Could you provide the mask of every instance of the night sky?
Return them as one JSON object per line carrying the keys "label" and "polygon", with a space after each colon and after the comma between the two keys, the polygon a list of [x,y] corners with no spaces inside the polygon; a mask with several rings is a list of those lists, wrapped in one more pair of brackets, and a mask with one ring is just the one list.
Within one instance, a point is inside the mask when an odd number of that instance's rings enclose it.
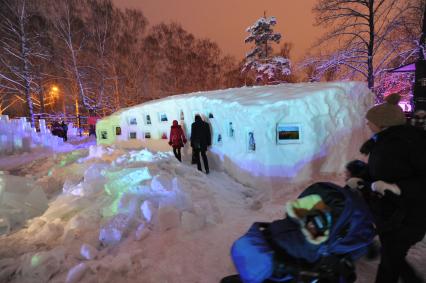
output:
{"label": "night sky", "polygon": [[270,0],[264,1],[244,0],[131,0],[113,0],[117,7],[141,9],[151,25],[163,22],[167,23],[173,21],[180,23],[186,30],[201,38],[209,38],[218,43],[224,52],[233,55],[240,60],[252,46],[244,43],[244,39],[247,35],[245,29],[263,15],[265,9],[268,16],[274,16],[278,19],[274,30],[281,33],[284,41],[293,42],[292,58],[297,60],[301,58],[322,32],[321,28],[313,26],[314,21],[311,9],[317,0]]}

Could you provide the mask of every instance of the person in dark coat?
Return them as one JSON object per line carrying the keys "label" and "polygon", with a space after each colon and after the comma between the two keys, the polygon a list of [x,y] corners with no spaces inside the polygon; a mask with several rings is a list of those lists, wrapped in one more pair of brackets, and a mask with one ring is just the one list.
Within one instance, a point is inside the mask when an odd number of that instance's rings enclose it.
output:
{"label": "person in dark coat", "polygon": [[177,120],[174,120],[172,125],[171,128],[169,138],[169,145],[171,145],[173,149],[173,152],[176,158],[181,162],[181,149],[187,141],[185,135],[181,126],[179,125]]}
{"label": "person in dark coat", "polygon": [[52,126],[51,131],[52,135],[57,136],[63,138],[64,138],[64,130],[60,123],[58,121],[54,121],[52,124]]}
{"label": "person in dark coat", "polygon": [[406,124],[405,116],[397,104],[400,98],[398,94],[392,94],[385,98],[385,103],[372,107],[366,114],[367,124],[374,134],[371,139],[365,142],[360,151],[368,156],[368,172],[372,182],[371,190],[380,195],[381,204],[376,208],[381,211],[372,211],[375,216],[377,228],[381,244],[381,258],[375,283],[397,283],[399,278],[408,283],[423,282],[408,263],[405,258],[411,246],[422,240],[426,232],[426,211],[425,207],[426,193],[426,152],[424,132]]}
{"label": "person in dark coat", "polygon": [[63,130],[63,140],[66,141],[67,141],[67,137],[68,125],[63,121],[62,120],[61,126]]}
{"label": "person in dark coat", "polygon": [[191,136],[190,140],[193,151],[194,158],[197,165],[198,170],[202,171],[201,167],[200,156],[200,152],[202,157],[206,174],[209,174],[209,169],[208,160],[206,154],[207,149],[211,144],[211,133],[209,124],[203,121],[200,115],[195,115],[195,121],[191,127]]}

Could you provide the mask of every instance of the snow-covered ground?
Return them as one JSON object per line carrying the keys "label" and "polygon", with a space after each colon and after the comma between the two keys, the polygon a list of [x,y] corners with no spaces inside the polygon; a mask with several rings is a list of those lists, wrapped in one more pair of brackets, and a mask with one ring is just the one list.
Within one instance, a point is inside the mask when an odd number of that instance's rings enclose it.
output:
{"label": "snow-covered ground", "polygon": [[[235,273],[229,254],[230,245],[256,221],[269,221],[284,217],[284,205],[287,200],[293,199],[310,183],[323,180],[314,179],[304,183],[292,184],[283,184],[280,190],[243,186],[225,173],[213,167],[209,175],[197,171],[194,165],[190,165],[189,156],[185,154],[183,163],[179,163],[170,152],[141,149],[130,149],[96,146],[92,137],[86,140],[74,140],[59,152],[46,151],[4,158],[0,159],[0,169],[14,175],[28,178],[44,190],[49,200],[49,207],[42,215],[13,230],[11,234],[0,237],[0,282],[131,282],[208,283],[219,282],[221,277]],[[426,239],[410,252],[409,259],[426,277]],[[358,282],[373,282],[377,261],[362,260],[358,265]],[[327,180],[342,183],[343,176],[336,175]],[[165,148],[164,144],[159,144],[155,148]]]}

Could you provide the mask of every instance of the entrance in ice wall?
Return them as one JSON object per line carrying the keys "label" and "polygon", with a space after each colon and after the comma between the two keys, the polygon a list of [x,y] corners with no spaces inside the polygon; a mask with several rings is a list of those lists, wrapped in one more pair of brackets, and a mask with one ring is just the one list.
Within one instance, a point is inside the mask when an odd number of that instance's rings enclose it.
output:
{"label": "entrance in ice wall", "polygon": [[[197,113],[212,127],[212,146],[209,152],[211,158],[219,163],[221,167],[239,180],[248,183],[258,180],[269,182],[288,180],[297,181],[306,180],[319,173],[336,173],[342,170],[347,161],[359,157],[358,152],[359,146],[368,136],[363,119],[368,108],[373,105],[373,96],[364,83],[350,82],[333,83],[293,84],[273,86],[232,89],[175,96],[143,104],[124,110],[118,115],[121,129],[121,136],[116,140],[168,139],[171,124],[173,120],[178,120],[189,140],[191,125]],[[104,125],[112,126],[118,120],[107,122],[110,118],[106,116]],[[115,129],[110,133],[114,135]]]}

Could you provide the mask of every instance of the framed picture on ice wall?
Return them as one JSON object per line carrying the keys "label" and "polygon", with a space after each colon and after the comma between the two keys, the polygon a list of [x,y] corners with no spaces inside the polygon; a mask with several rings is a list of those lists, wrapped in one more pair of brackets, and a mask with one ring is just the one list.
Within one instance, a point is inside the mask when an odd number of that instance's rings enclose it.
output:
{"label": "framed picture on ice wall", "polygon": [[168,118],[166,113],[164,112],[159,112],[158,115],[159,121],[162,122],[168,122]]}
{"label": "framed picture on ice wall", "polygon": [[151,125],[152,124],[150,115],[148,114],[146,114],[144,115],[145,119],[145,125]]}
{"label": "framed picture on ice wall", "polygon": [[276,131],[277,144],[286,144],[301,143],[302,141],[303,135],[302,128],[301,124],[295,123],[289,124],[291,123],[287,124],[277,124]]}
{"label": "framed picture on ice wall", "polygon": [[228,122],[227,128],[228,136],[228,137],[233,138],[235,137],[235,131],[234,127],[233,122]]}
{"label": "framed picture on ice wall", "polygon": [[129,117],[129,120],[128,118],[129,125],[137,125],[137,121],[136,117]]}
{"label": "framed picture on ice wall", "polygon": [[250,129],[246,129],[246,146],[247,152],[252,153],[254,153],[256,150],[256,139],[254,130]]}
{"label": "framed picture on ice wall", "polygon": [[218,134],[214,134],[213,139],[214,139],[213,142],[215,145],[220,145],[218,146],[222,145],[223,139],[223,135],[220,133],[216,133]]}

